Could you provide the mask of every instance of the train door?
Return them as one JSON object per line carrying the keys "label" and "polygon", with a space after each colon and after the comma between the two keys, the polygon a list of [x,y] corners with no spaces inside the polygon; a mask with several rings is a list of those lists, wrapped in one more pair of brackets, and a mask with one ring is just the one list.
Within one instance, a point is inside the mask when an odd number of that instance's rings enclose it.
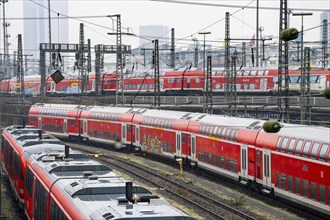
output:
{"label": "train door", "polygon": [[176,155],[177,157],[181,157],[182,153],[181,148],[181,134],[182,133],[178,132],[176,134]]}
{"label": "train door", "polygon": [[122,135],[121,140],[124,145],[126,142],[126,129],[127,131],[126,124],[124,123],[122,123]]}
{"label": "train door", "polygon": [[55,82],[52,81],[51,84],[50,92],[52,93],[55,92],[55,84],[56,86]]}
{"label": "train door", "polygon": [[259,179],[263,179],[262,174],[263,174],[262,171],[262,159],[263,159],[262,155],[262,151],[260,149],[256,149],[256,178]]}
{"label": "train door", "polygon": [[267,78],[262,78],[260,81],[260,91],[266,91],[267,89]]}
{"label": "train door", "polygon": [[80,135],[84,136],[82,137],[87,137],[87,129],[88,131],[87,120],[85,119],[83,120],[81,120],[80,123]]}
{"label": "train door", "polygon": [[270,154],[271,156],[270,150],[266,149],[263,149],[263,165],[264,163],[263,169],[264,173],[263,171],[264,176],[263,181],[263,185],[265,185],[271,187],[271,168],[270,170],[271,159]]}
{"label": "train door", "polygon": [[40,117],[38,117],[38,128],[42,130],[42,118]]}
{"label": "train door", "polygon": [[181,152],[184,156],[188,156],[188,158],[191,154],[191,149],[190,147],[191,143],[190,138],[191,138],[190,134],[185,133],[181,133]]}
{"label": "train door", "polygon": [[131,124],[127,124],[126,126],[127,130],[127,138],[126,138],[128,143],[133,144],[131,145],[135,144],[135,125]]}
{"label": "train door", "polygon": [[190,142],[191,140],[191,146],[190,144],[191,148],[191,159],[194,163],[196,160],[196,139],[195,135],[191,135]]}
{"label": "train door", "polygon": [[248,149],[247,145],[242,145],[241,148],[241,176],[246,179],[248,179]]}
{"label": "train door", "polygon": [[140,147],[140,129],[138,125],[135,127],[135,145],[136,147]]}
{"label": "train door", "polygon": [[190,77],[188,77],[187,80],[187,89],[190,88]]}
{"label": "train door", "polygon": [[67,119],[64,119],[63,129],[63,133],[65,134],[69,133],[67,131]]}

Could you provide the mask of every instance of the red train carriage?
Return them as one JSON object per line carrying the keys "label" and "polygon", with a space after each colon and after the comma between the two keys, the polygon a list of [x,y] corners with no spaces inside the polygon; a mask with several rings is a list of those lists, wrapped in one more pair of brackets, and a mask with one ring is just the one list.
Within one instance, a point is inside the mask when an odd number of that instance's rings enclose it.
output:
{"label": "red train carriage", "polygon": [[[237,180],[246,184],[252,185],[266,193],[284,197],[328,214],[330,210],[330,162],[330,152],[329,139],[330,129],[318,127],[309,127],[298,125],[283,124],[281,130],[277,133],[267,133],[262,130],[263,121],[259,120],[228,117],[198,113],[153,110],[147,109],[68,105],[37,104],[32,106],[29,115],[31,124],[37,125],[36,121],[43,122],[52,118],[57,120],[64,117],[59,112],[64,109],[74,112],[76,119],[81,127],[70,135],[98,142],[113,144],[120,140],[122,146],[131,145],[143,151],[165,157],[174,158],[183,158],[186,163],[201,167]],[[69,125],[64,123],[62,135],[68,135]],[[45,111],[51,111],[51,115],[43,115]],[[61,120],[71,120],[69,116]]]}
{"label": "red train carriage", "polygon": [[[122,219],[149,219],[165,218],[174,219],[192,219],[192,218],[168,204],[165,200],[153,195],[146,189],[139,186],[135,185],[112,172],[109,168],[95,161],[88,158],[77,158],[77,155],[72,158],[71,154],[55,153],[45,153],[43,152],[33,156],[28,160],[26,188],[27,194],[26,210],[27,214],[30,219]],[[144,199],[132,200],[129,191]],[[153,210],[147,212],[144,210]]]}
{"label": "red train carriage", "polygon": [[64,143],[53,137],[47,134],[42,134],[41,130],[36,128],[32,126],[10,126],[5,129],[2,134],[2,150],[1,154],[2,160],[2,165],[5,171],[9,178],[11,186],[14,190],[15,196],[21,205],[24,203],[24,185],[26,164],[26,160],[34,153],[46,149],[63,150],[65,145]]}

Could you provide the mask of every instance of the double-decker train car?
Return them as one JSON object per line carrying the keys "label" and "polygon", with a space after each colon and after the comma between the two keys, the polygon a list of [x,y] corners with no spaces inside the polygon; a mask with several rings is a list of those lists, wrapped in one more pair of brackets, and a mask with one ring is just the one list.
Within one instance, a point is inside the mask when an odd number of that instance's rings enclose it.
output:
{"label": "double-decker train car", "polygon": [[[278,70],[273,68],[243,68],[236,71],[236,82],[229,80],[232,85],[232,89],[236,89],[238,94],[263,95],[273,95],[277,93],[278,86]],[[169,70],[165,69],[160,71],[159,78],[160,92],[163,94],[188,94],[201,95],[205,84],[205,76],[204,71],[197,69],[191,69]],[[128,93],[135,94],[139,92],[145,94],[149,94],[153,92],[155,88],[155,78],[153,70],[145,71],[125,72],[123,76],[123,85],[124,93]],[[83,80],[79,80],[78,73],[64,74],[65,79],[56,84],[51,77],[47,77],[46,82],[46,92],[50,94],[77,94],[81,91]],[[325,88],[330,87],[330,70],[310,70],[310,92],[320,94]],[[233,75],[230,70],[228,74],[223,69],[217,68],[212,70],[212,90],[214,94],[223,94],[228,83],[227,75]],[[116,80],[116,73],[100,73],[99,92],[103,94],[114,93],[117,91]],[[300,93],[301,77],[301,71],[297,69],[290,69],[288,73],[289,75],[289,85],[290,95],[296,95]],[[26,93],[36,94],[40,92],[40,76],[27,76],[25,81],[25,87]],[[16,77],[9,80],[5,80],[0,83],[1,93],[12,94],[16,94],[17,88]],[[86,75],[86,93],[95,93],[96,81],[96,77],[95,73],[90,73]]]}
{"label": "double-decker train car", "polygon": [[61,141],[33,126],[20,126],[16,125],[5,128],[2,134],[1,162],[5,172],[10,180],[10,184],[26,214],[29,219],[44,219],[48,220],[69,219],[156,219],[194,219],[171,205],[165,200],[154,195],[149,190],[124,179],[116,174],[108,167],[77,151],[73,151]]}
{"label": "double-decker train car", "polygon": [[[131,146],[142,151],[162,157],[175,158],[182,158],[186,164],[197,166],[218,174],[223,175],[258,189],[265,193],[286,198],[304,206],[309,207],[326,214],[330,213],[330,128],[287,124],[281,124],[282,128],[276,133],[267,133],[262,128],[265,121],[254,119],[248,119],[198,113],[118,107],[90,106],[47,104],[36,104],[31,107],[29,114],[29,124],[45,129],[55,135],[60,135],[67,138],[114,144],[118,147]],[[56,126],[61,128],[61,132],[53,130]],[[44,122],[54,123],[52,127]]]}
{"label": "double-decker train car", "polygon": [[45,149],[52,150],[59,150],[63,151],[65,146],[64,142],[48,134],[43,134],[41,130],[36,128],[32,126],[24,126],[17,125],[8,127],[3,131],[2,136],[2,146],[1,150],[2,164],[5,172],[8,176],[16,198],[22,206],[24,203],[24,184],[26,164],[27,159],[34,153],[45,150]]}

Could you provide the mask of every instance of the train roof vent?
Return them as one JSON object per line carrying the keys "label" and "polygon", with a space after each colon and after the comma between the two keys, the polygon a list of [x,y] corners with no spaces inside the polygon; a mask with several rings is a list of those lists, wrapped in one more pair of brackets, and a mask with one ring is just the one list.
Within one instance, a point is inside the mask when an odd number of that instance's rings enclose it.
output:
{"label": "train roof vent", "polygon": [[143,209],[145,210],[142,210],[139,212],[145,215],[150,214],[156,214],[154,210]]}
{"label": "train roof vent", "polygon": [[[51,162],[55,161],[55,156],[44,156],[42,159],[43,162]],[[54,164],[53,163],[52,167],[56,167],[58,165]]]}
{"label": "train roof vent", "polygon": [[109,211],[108,213],[106,213],[103,215],[102,216],[107,220],[114,218],[114,214],[113,216]]}
{"label": "train roof vent", "polygon": [[88,216],[92,219],[107,219],[105,220],[113,219],[115,216],[111,213],[114,211],[112,207],[108,206],[104,206],[106,207],[102,207],[96,210]]}
{"label": "train roof vent", "polygon": [[202,114],[204,115],[199,116],[196,121],[198,121],[205,117],[206,115],[207,114]]}
{"label": "train roof vent", "polygon": [[76,183],[78,182],[74,182],[70,184],[73,188],[74,187],[80,184]]}
{"label": "train roof vent", "polygon": [[118,205],[124,205],[128,204],[128,198],[127,200],[126,196],[119,196],[121,197],[117,197]]}
{"label": "train roof vent", "polygon": [[192,118],[192,116],[189,116],[192,114],[188,113],[184,115],[179,119],[188,120]]}
{"label": "train roof vent", "polygon": [[[247,127],[247,129],[259,129],[257,128],[255,128],[258,123],[259,125],[260,121],[256,121],[254,122]],[[260,129],[260,126],[258,126],[259,127]]]}

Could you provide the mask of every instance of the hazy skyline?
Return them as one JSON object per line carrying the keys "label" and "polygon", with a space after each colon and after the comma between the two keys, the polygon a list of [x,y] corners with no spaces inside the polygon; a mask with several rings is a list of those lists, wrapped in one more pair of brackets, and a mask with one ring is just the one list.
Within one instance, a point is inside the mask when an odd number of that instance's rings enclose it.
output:
{"label": "hazy skyline", "polygon": [[[94,1],[80,0],[69,0],[69,10],[68,15],[58,15],[56,11],[51,12],[51,16],[55,19],[69,19],[69,43],[79,43],[79,24],[84,22],[85,39],[91,39],[92,45],[99,44],[115,44],[115,36],[110,36],[106,33],[113,32],[115,24],[107,15],[120,14],[122,27],[127,28],[121,31],[133,32],[136,36],[123,36],[123,44],[131,44],[133,48],[137,47],[140,41],[139,34],[139,25],[165,25],[175,29],[176,47],[192,43],[192,39],[196,38],[202,42],[203,38],[198,32],[203,31],[209,31],[212,33],[206,36],[206,40],[212,43],[214,47],[221,47],[221,42],[224,38],[225,22],[225,12],[231,13],[230,22],[230,38],[243,38],[252,37],[256,30],[256,10],[248,7],[256,7],[256,1],[221,1],[217,0],[209,1],[198,0],[192,1],[156,1],[98,0]],[[330,11],[330,1],[326,0],[313,1],[297,0],[288,0],[288,9],[307,9],[305,10],[295,10],[292,12],[313,12],[312,16],[304,17],[305,41],[319,41],[320,35],[320,16],[321,10]],[[279,0],[260,0],[259,5],[260,9],[259,14],[259,26],[264,28],[262,35],[267,36],[271,35],[277,37],[279,25],[279,10],[275,10],[280,6]],[[6,21],[11,23],[7,34],[11,34],[9,50],[17,50],[17,34],[23,33],[23,18],[23,4],[22,0],[9,0],[6,4]],[[300,31],[301,27],[301,16],[295,17],[289,16],[290,26],[295,27]],[[3,30],[1,27],[1,42],[3,42]],[[33,2],[37,4],[38,0],[24,0]],[[3,50],[3,43],[0,43],[1,50]],[[35,19],[48,19],[46,18],[32,18]],[[242,6],[247,6],[243,10]],[[274,38],[274,42],[279,40]]]}

